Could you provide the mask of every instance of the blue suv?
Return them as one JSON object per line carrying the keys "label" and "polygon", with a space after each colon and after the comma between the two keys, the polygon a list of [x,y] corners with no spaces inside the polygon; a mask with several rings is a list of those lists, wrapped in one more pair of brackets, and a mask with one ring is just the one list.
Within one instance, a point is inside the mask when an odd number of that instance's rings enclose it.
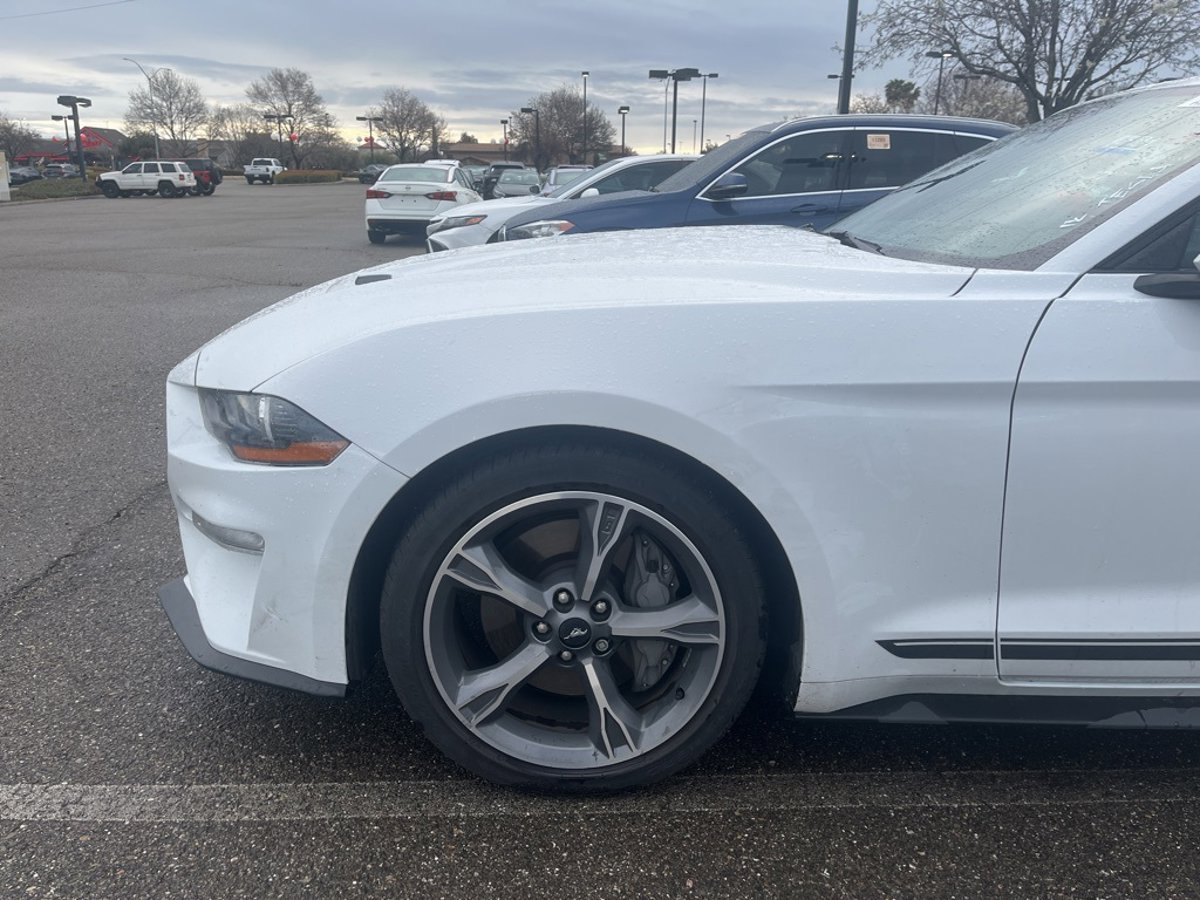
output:
{"label": "blue suv", "polygon": [[1016,130],[1014,126],[989,120],[905,115],[842,115],[805,118],[758,127],[718,147],[659,184],[653,192],[631,191],[551,205],[540,204],[510,219],[499,239],[509,240],[603,231],[695,225],[778,224],[824,228],[902,185],[951,160]]}

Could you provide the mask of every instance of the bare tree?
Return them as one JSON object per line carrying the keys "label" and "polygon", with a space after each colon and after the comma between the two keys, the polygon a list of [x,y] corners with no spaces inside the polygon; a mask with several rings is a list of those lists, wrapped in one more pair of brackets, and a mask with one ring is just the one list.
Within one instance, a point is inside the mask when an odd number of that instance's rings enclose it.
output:
{"label": "bare tree", "polygon": [[276,136],[256,108],[249,104],[239,104],[234,106],[218,106],[213,109],[209,133],[211,138],[221,141],[225,146],[231,158],[231,165],[244,166],[256,157],[273,157],[281,152]]}
{"label": "bare tree", "polygon": [[850,111],[854,113],[866,113],[873,114],[886,113],[892,111],[885,97],[878,94],[858,94],[851,100]]}
{"label": "bare tree", "polygon": [[168,69],[160,69],[151,76],[151,83],[145,87],[139,87],[130,92],[129,105],[125,118],[128,130],[149,129],[172,144],[171,154],[191,156],[196,152],[196,139],[200,137],[207,122],[209,111],[197,82]]}
{"label": "bare tree", "polygon": [[[1011,84],[980,76],[956,77],[947,73],[943,79],[939,108],[944,114],[992,119],[1019,125],[1027,124],[1027,108],[1024,96]],[[926,84],[915,111],[928,114],[933,112],[936,84]],[[930,80],[936,82],[936,73]]]}
{"label": "bare tree", "polygon": [[[525,106],[538,110],[537,121],[533,114],[514,112],[510,115],[509,135],[511,144],[517,147],[516,155],[525,159],[533,159],[540,130],[540,158],[533,161],[540,168],[550,163],[581,161],[584,132],[584,117],[581,91],[571,86],[563,86],[531,98]],[[607,151],[616,136],[616,130],[603,111],[589,103],[587,113],[587,143],[590,152]]]}
{"label": "bare tree", "polygon": [[379,108],[371,112],[382,120],[375,126],[390,150],[395,153],[400,163],[418,159],[428,151],[436,153],[444,139],[445,120],[431,110],[427,104],[410,91],[404,88],[387,90]]}
{"label": "bare tree", "polygon": [[20,121],[11,119],[0,112],[0,150],[4,151],[10,163],[16,156],[21,155],[43,140],[40,134]]}
{"label": "bare tree", "polygon": [[283,125],[298,135],[298,140],[290,142],[290,155],[293,168],[302,168],[309,155],[340,139],[336,131],[336,122],[327,109],[324,100],[316,90],[311,77],[307,72],[293,68],[284,69],[274,68],[247,88],[246,95],[259,113],[290,117]]}
{"label": "bare tree", "polygon": [[865,63],[878,65],[890,59],[907,57],[928,72],[927,52],[947,51],[967,73],[983,75],[1012,85],[1024,99],[1028,120],[1035,121],[1097,94],[1146,82],[1164,70],[1191,68],[1200,57],[1200,0],[881,0],[875,12],[862,17],[862,27],[874,35],[862,58]]}

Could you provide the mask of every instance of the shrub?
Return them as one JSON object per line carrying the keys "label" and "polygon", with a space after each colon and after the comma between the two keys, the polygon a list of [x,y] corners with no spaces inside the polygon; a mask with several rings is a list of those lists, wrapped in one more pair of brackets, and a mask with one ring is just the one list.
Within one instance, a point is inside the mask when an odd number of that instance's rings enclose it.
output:
{"label": "shrub", "polygon": [[342,178],[342,172],[335,170],[288,170],[275,176],[276,182],[281,184],[320,183],[340,182]]}
{"label": "shrub", "polygon": [[82,180],[76,177],[72,178],[48,179],[32,182],[11,188],[12,200],[33,200],[98,195],[100,192],[92,180]]}

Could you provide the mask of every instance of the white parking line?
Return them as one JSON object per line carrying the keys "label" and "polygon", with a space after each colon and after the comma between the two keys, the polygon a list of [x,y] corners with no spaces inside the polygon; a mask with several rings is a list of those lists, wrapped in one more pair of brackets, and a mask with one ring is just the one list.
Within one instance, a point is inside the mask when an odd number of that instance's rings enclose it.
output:
{"label": "white parking line", "polygon": [[541,815],[627,815],[631,813],[686,813],[858,808],[918,808],[1004,806],[1069,806],[1134,802],[1153,803],[1199,802],[1200,769],[958,772],[948,773],[832,773],[765,776],[678,778],[661,787],[614,797],[565,797],[515,793],[468,781],[430,781],[188,785],[166,784],[125,785],[31,784],[0,785],[0,820],[94,822],[211,822],[302,821],[352,819],[407,819]]}

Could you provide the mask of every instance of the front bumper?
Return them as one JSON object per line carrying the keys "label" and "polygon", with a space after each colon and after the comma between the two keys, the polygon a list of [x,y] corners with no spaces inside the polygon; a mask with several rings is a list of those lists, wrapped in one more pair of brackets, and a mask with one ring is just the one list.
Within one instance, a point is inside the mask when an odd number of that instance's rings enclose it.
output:
{"label": "front bumper", "polygon": [[346,692],[346,684],[320,681],[300,674],[229,655],[214,648],[207,639],[194,600],[184,578],[178,578],[159,588],[158,595],[161,603],[182,644],[196,662],[213,671],[253,681],[322,696],[343,697]]}
{"label": "front bumper", "polygon": [[494,230],[481,223],[476,225],[467,225],[436,232],[427,236],[427,245],[430,252],[437,252],[474,246],[485,245],[494,234]]}

